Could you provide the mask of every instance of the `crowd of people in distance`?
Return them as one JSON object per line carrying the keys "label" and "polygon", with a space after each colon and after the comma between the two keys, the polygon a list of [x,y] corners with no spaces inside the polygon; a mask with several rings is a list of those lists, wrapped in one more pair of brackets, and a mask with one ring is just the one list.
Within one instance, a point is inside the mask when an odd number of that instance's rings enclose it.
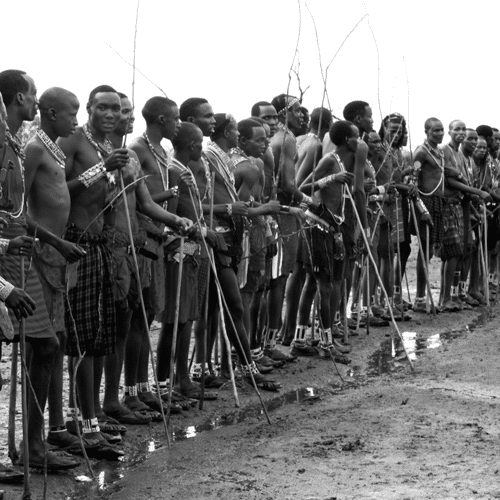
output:
{"label": "crowd of people in distance", "polygon": [[[281,383],[270,372],[306,356],[350,364],[348,338],[372,327],[388,326],[390,321],[412,321],[411,313],[446,313],[484,305],[498,288],[500,177],[500,130],[484,125],[468,129],[461,119],[450,122],[446,145],[444,124],[434,117],[424,123],[425,141],[412,152],[407,148],[408,132],[404,116],[391,112],[375,131],[369,102],[353,101],[344,106],[342,121],[322,106],[309,113],[297,97],[285,94],[251,105],[250,117],[237,121],[229,112],[215,113],[207,99],[195,97],[178,104],[167,97],[152,97],[142,106],[143,133],[134,137],[134,107],[129,98],[106,84],[92,89],[85,104],[89,121],[78,127],[79,98],[60,86],[47,89],[37,98],[36,82],[22,70],[0,71],[0,340],[8,344],[23,339],[31,387],[23,417],[27,420],[29,439],[17,462],[55,472],[79,466],[82,445],[90,457],[118,460],[124,453],[119,445],[128,425],[144,425],[190,409],[194,401],[214,400],[237,379],[267,391],[280,391]],[[404,283],[412,239],[418,243],[416,300],[404,300]],[[427,267],[433,255],[442,259],[440,302],[433,303]],[[154,319],[162,323],[155,354],[154,380],[150,380],[151,343],[150,328]],[[25,122],[33,121],[39,110],[40,125],[24,145],[17,134]],[[69,399],[62,397],[66,355],[70,382]],[[43,412],[48,404],[48,431],[45,437]]]}

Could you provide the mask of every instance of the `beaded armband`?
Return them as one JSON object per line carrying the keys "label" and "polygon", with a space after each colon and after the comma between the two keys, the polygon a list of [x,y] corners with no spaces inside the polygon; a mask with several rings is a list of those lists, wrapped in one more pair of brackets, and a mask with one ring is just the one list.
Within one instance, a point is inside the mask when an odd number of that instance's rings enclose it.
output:
{"label": "beaded armband", "polygon": [[311,197],[304,194],[300,202],[300,206],[305,209],[306,208],[313,203]]}
{"label": "beaded armband", "polygon": [[319,180],[318,181],[317,183],[319,188],[321,189],[326,186],[334,182],[335,182],[335,174],[331,174]]}
{"label": "beaded armband", "polygon": [[4,279],[4,278],[0,277],[0,300],[5,302],[5,301],[8,297],[14,288],[14,287],[11,283]]}
{"label": "beaded armband", "polygon": [[2,238],[0,238],[0,255],[5,255],[7,252],[10,240]]}
{"label": "beaded armband", "polygon": [[93,166],[78,176],[78,180],[87,188],[88,188],[93,184],[106,175],[106,169],[103,161]]}
{"label": "beaded armband", "polygon": [[419,199],[416,204],[417,207],[419,211],[422,215],[426,215],[429,214],[427,208],[421,199]]}

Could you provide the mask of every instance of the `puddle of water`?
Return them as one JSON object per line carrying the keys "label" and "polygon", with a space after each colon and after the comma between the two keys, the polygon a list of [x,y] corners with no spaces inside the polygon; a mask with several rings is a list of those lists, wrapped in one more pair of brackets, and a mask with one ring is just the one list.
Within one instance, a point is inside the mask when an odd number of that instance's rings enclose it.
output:
{"label": "puddle of water", "polygon": [[[264,413],[260,404],[256,404],[247,408],[209,420],[201,424],[194,426],[180,427],[173,429],[173,441],[193,438],[205,431],[215,430],[224,426],[233,425],[241,422],[250,418],[263,416]],[[295,403],[313,402],[319,399],[319,393],[317,389],[313,387],[305,387],[284,394],[274,399],[267,403],[266,407],[269,412],[282,406]]]}
{"label": "puddle of water", "polygon": [[[485,325],[491,318],[488,312],[484,311],[479,316],[460,330],[451,330],[435,334],[425,338],[419,337],[416,332],[402,332],[403,342],[410,359],[414,361],[429,349],[433,349],[441,347],[445,341],[449,341],[454,339],[465,333],[469,333],[478,327]],[[380,347],[370,358],[368,364],[368,376],[378,376],[385,373],[389,373],[395,369],[395,363],[406,358],[400,339],[396,337],[382,343]]]}
{"label": "puddle of water", "polygon": [[[97,480],[93,481],[88,475],[81,475],[75,478],[77,482],[72,495],[67,497],[66,500],[85,500],[105,498],[112,492],[117,491],[118,487],[115,483],[123,477],[126,470],[140,462],[163,445],[158,442],[150,439],[143,443],[132,458],[122,462],[111,462],[101,461],[92,466]],[[193,438],[205,431],[215,430],[224,426],[237,424],[247,419],[264,415],[261,405],[257,404],[239,411],[208,420],[200,425],[173,428],[172,441],[176,441]],[[320,394],[317,388],[311,387],[305,387],[284,394],[268,402],[266,407],[269,412],[282,406],[297,403],[311,403],[319,400]]]}

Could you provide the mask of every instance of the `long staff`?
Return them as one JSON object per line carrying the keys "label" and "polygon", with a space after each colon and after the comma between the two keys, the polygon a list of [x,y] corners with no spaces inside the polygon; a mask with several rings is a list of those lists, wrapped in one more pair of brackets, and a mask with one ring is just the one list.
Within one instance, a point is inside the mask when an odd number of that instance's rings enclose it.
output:
{"label": "long staff", "polygon": [[363,230],[361,220],[352,196],[351,190],[348,186],[346,190],[354,211],[358,224],[361,229],[361,234],[367,251],[368,257],[372,264],[377,278],[386,301],[388,305],[388,309],[395,329],[401,341],[402,346],[410,366],[411,370],[414,371],[414,367],[404,344],[404,340],[396,322],[393,312],[391,304],[390,304],[388,295],[378,270],[370,248],[368,238]]}
{"label": "long staff", "polygon": [[8,432],[8,455],[12,462],[13,463],[17,463],[19,457],[15,441],[15,422],[16,410],[17,388],[17,378],[18,356],[19,349],[18,348],[18,343],[12,343],[11,378],[9,400],[9,409]]}
{"label": "long staff", "polygon": [[[202,241],[209,259],[211,270],[214,275],[214,281],[216,285],[218,299],[220,307],[221,328],[221,332],[227,351],[229,358],[231,352],[231,345],[227,333],[222,299],[222,295],[220,289],[220,284],[218,280],[216,267],[215,266],[213,254],[211,249],[206,242],[205,238],[202,233]],[[233,368],[231,359],[229,359],[228,366],[233,393],[235,400],[235,406],[240,408],[240,405]],[[192,193],[192,189],[189,190],[191,201],[196,213],[196,204]],[[201,218],[198,222],[201,224]]]}
{"label": "long staff", "polygon": [[[149,327],[149,323],[143,296],[142,291],[140,274],[134,242],[131,222],[126,191],[124,184],[122,171],[119,169],[119,180],[122,193],[122,198],[127,222],[128,234],[130,242],[130,247],[134,265],[134,270],[138,286],[140,304],[146,330],[148,333],[148,341],[152,366],[156,387],[159,387],[159,384],[155,367],[154,354]],[[171,446],[167,423],[168,417],[166,416],[162,405],[160,403],[160,409],[164,426],[165,434],[167,438],[168,447]],[[169,393],[168,412],[170,411],[171,397]],[[170,386],[172,385],[172,380]]]}
{"label": "long staff", "polygon": [[168,389],[168,397],[167,420],[169,420],[172,398],[172,394],[174,382],[174,367],[177,341],[180,304],[180,297],[181,293],[183,269],[184,251],[184,236],[181,236],[180,240],[179,255],[179,263],[177,277],[177,283],[175,307],[173,331],[172,336],[172,343],[170,357],[169,379],[170,381]]}
{"label": "long staff", "polygon": [[[205,365],[209,356],[208,335],[208,319],[209,297],[210,276],[211,272],[210,267],[207,274],[207,279],[205,291],[204,317],[205,321],[205,327],[202,340],[205,352],[203,359],[203,364],[201,378],[201,391],[199,405],[199,409],[203,411],[203,406],[205,391]],[[213,223],[213,203],[215,183],[215,172],[212,172],[211,179],[210,208],[209,217],[210,215],[209,226],[212,231]]]}
{"label": "long staff", "polygon": [[[27,500],[31,499],[31,495],[29,477],[29,443],[28,420],[27,393],[26,355],[25,326],[25,321],[24,317],[21,317],[20,324],[20,339],[21,369],[22,404],[22,411],[23,449],[24,489],[22,498]],[[20,256],[20,269],[21,287],[24,291],[25,285],[25,261],[24,256]],[[32,397],[37,398],[34,394]]]}
{"label": "long staff", "polygon": [[[224,315],[223,310],[226,310],[233,329],[236,333],[236,328],[222,290],[217,274],[215,263],[212,257],[210,261],[214,274],[215,282],[218,290],[218,294],[221,306],[221,319]],[[249,373],[252,384],[261,404],[264,413],[269,424],[271,423],[267,410],[259,390],[258,389],[254,376],[251,370],[249,368]],[[243,351],[243,347],[237,333],[235,336],[241,350]],[[202,233],[202,240],[208,254],[208,246],[205,238]],[[190,195],[193,206],[195,206],[194,199],[192,193],[192,189],[189,189]],[[250,360],[244,359],[243,361],[250,367]],[[229,341],[226,333],[225,337],[226,345],[228,345]],[[232,370],[231,362],[229,363],[230,374]],[[224,325],[223,318],[220,325]],[[236,392],[235,382],[233,386]],[[230,344],[228,352],[230,354]],[[222,328],[223,333],[224,335],[224,328]]]}
{"label": "long staff", "polygon": [[399,290],[400,303],[401,313],[401,320],[404,321],[404,309],[403,305],[402,282],[402,276],[401,261],[400,248],[399,225],[399,208],[398,206],[400,198],[397,195],[396,200],[396,235],[397,257],[398,274]]}
{"label": "long staff", "polygon": [[[430,261],[429,254],[430,256],[430,231],[429,226],[430,225],[426,224],[426,245],[425,266],[427,274],[426,280],[427,279],[428,281],[428,275],[429,271]],[[426,299],[426,313],[430,315],[430,301],[432,296],[430,290],[430,285],[429,288],[429,292]]]}
{"label": "long staff", "polygon": [[486,277],[485,294],[486,303],[488,308],[490,307],[490,303],[489,282],[488,275],[489,277],[489,269],[488,246],[488,237],[487,232],[488,234],[487,217],[486,206],[487,205],[483,204],[483,209],[482,213],[483,217],[484,233],[483,231],[484,241],[484,249],[483,247],[484,255],[484,276]]}
{"label": "long staff", "polygon": [[424,270],[425,277],[428,296],[430,300],[431,309],[435,317],[438,314],[434,305],[429,279],[428,269],[426,259],[424,255],[424,250],[421,242],[420,233],[413,200],[410,199],[409,202],[413,220],[415,228],[417,235],[417,241],[419,248],[419,253],[422,263]]}

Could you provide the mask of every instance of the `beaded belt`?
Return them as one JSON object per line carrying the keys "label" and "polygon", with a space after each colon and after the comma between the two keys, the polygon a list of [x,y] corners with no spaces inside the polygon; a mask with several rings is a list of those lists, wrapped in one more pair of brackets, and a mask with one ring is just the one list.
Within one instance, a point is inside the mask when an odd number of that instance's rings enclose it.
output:
{"label": "beaded belt", "polygon": [[325,228],[330,231],[335,232],[335,227],[330,224],[325,220],[321,218],[313,213],[308,209],[304,212],[307,220],[308,218],[310,223],[314,223],[322,225]]}

